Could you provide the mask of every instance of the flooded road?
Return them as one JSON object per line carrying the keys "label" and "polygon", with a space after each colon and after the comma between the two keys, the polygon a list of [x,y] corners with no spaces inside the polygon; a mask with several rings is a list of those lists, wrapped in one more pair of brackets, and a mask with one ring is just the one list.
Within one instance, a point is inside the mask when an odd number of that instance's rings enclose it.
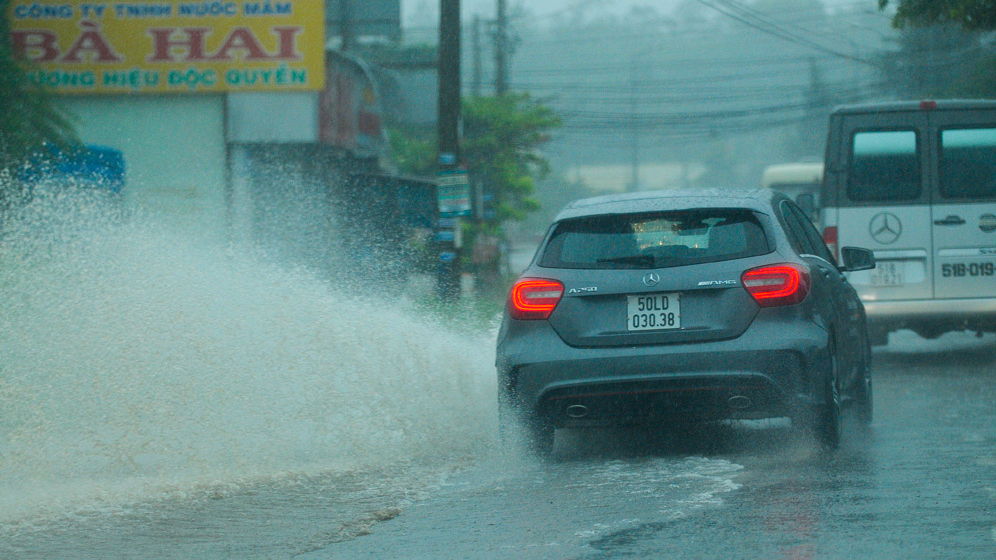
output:
{"label": "flooded road", "polygon": [[980,340],[966,334],[951,334],[930,342],[903,331],[875,353],[877,417],[869,431],[849,422],[844,442],[837,451],[821,451],[810,438],[777,421],[724,424],[665,434],[626,430],[582,434],[562,433],[559,461],[547,463],[503,455],[487,445],[474,454],[404,460],[377,468],[218,485],[116,509],[92,509],[41,522],[8,524],[0,528],[0,557],[11,558],[589,558],[992,558],[996,552],[996,343],[990,335]]}
{"label": "flooded road", "polygon": [[855,422],[849,424],[841,449],[821,452],[809,439],[776,422],[718,426],[648,442],[655,434],[614,432],[565,453],[563,462],[483,483],[470,481],[452,487],[361,538],[331,546],[305,558],[433,557],[433,550],[446,550],[445,558],[484,558],[993,558],[996,554],[996,344],[991,336],[978,340],[967,334],[950,334],[935,341],[925,341],[908,332],[893,334],[891,346],[875,351],[877,419],[867,433]]}
{"label": "flooded road", "polygon": [[481,558],[994,558],[996,546],[996,339],[959,332],[930,342],[903,331],[874,353],[876,419],[870,431],[848,422],[841,449],[825,451],[781,421],[559,434],[557,461],[547,464],[497,450],[493,334],[461,331],[401,304],[389,306],[336,294],[324,281],[201,237],[107,215],[97,207],[75,204],[52,215],[41,209],[19,229],[7,227],[0,249],[0,352],[0,559],[178,558],[182,559]]}

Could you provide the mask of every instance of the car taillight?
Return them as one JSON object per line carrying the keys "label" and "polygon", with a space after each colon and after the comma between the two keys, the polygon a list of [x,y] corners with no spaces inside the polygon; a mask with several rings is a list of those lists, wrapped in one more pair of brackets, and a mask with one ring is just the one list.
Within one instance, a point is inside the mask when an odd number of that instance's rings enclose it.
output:
{"label": "car taillight", "polygon": [[823,231],[823,239],[834,258],[839,261],[838,246],[838,228],[835,226],[826,226]]}
{"label": "car taillight", "polygon": [[564,292],[564,285],[557,281],[543,279],[527,278],[518,281],[510,291],[509,300],[509,315],[515,319],[548,319],[559,302]]}
{"label": "car taillight", "polygon": [[804,300],[808,294],[810,285],[809,269],[797,264],[779,264],[752,269],[743,273],[742,282],[744,286],[761,307],[770,307],[796,304]]}

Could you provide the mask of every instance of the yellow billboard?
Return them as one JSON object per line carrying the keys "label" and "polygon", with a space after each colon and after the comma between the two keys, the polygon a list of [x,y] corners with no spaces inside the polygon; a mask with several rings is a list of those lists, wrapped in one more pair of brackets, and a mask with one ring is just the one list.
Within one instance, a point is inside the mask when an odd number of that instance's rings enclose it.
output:
{"label": "yellow billboard", "polygon": [[30,79],[57,92],[77,94],[186,93],[230,91],[285,91],[318,90],[324,88],[324,0],[247,1],[134,0],[126,2],[35,0],[9,0],[8,15],[11,26],[10,40],[14,53],[30,62]]}

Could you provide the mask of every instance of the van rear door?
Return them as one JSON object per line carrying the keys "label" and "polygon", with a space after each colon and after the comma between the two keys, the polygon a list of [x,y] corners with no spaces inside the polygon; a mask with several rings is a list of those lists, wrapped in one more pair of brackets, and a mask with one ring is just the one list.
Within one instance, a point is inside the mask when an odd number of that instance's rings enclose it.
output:
{"label": "van rear door", "polygon": [[836,177],[838,247],[851,246],[865,247],[874,250],[877,264],[876,269],[848,274],[850,281],[865,301],[928,299],[933,296],[930,190],[930,144],[927,132],[927,115],[921,111],[843,113],[838,131],[843,149],[836,156],[845,159],[837,164],[843,172]]}
{"label": "van rear door", "polygon": [[996,298],[996,110],[977,110],[937,111],[930,114],[931,126],[937,131],[938,155],[931,221],[934,259],[934,297],[938,299],[969,298]]}

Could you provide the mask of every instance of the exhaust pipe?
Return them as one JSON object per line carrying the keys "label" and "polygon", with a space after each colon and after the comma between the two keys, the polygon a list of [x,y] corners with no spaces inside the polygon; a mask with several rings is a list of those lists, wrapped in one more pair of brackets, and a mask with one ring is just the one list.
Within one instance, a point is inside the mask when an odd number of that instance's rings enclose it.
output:
{"label": "exhaust pipe", "polygon": [[740,410],[748,408],[752,405],[752,401],[748,397],[741,395],[735,395],[737,396],[730,397],[727,402],[729,407],[735,409]]}
{"label": "exhaust pipe", "polygon": [[569,417],[577,419],[585,417],[589,413],[589,409],[585,406],[580,404],[575,404],[567,407],[565,412]]}

